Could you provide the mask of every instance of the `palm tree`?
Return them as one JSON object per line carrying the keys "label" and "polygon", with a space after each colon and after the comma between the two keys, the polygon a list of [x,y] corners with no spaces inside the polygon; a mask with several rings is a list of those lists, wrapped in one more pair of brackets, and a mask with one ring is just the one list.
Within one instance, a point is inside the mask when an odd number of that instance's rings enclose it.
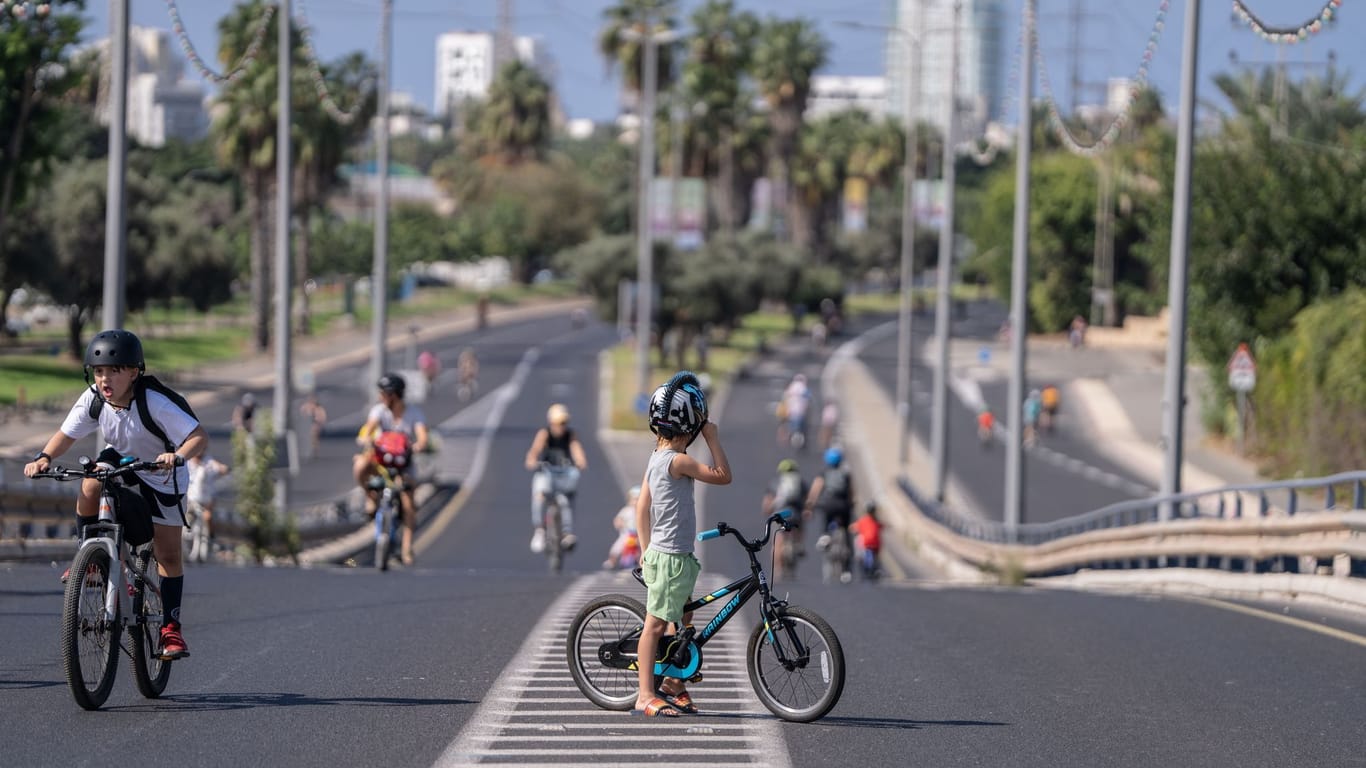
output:
{"label": "palm tree", "polygon": [[[213,128],[221,162],[235,169],[245,187],[250,224],[250,287],[255,345],[259,352],[269,348],[271,304],[270,260],[267,256],[267,245],[270,241],[270,203],[275,162],[278,90],[277,85],[277,33],[273,17],[259,53],[236,80],[225,84],[220,91]],[[235,65],[246,51],[267,7],[263,0],[249,0],[238,4],[219,23],[219,60],[226,68]]]}
{"label": "palm tree", "polygon": [[787,222],[791,200],[789,176],[814,73],[826,63],[829,44],[808,19],[791,20],[769,20],[762,25],[753,59],[752,72],[769,109],[769,121],[772,129],[771,154],[775,169],[774,191],[775,213],[781,221],[778,230],[780,238],[789,235]]}
{"label": "palm tree", "polygon": [[[643,34],[645,19],[652,19],[652,32],[677,27],[671,0],[621,0],[620,4],[604,9],[606,24],[599,34],[598,43],[599,52],[605,59],[609,70],[620,65],[623,70],[623,88],[632,95],[634,103],[638,104],[642,93],[644,53],[643,42],[624,33],[628,30]],[[674,80],[674,55],[671,46],[661,46],[657,52],[658,87],[662,89]]]}
{"label": "palm tree", "polygon": [[693,146],[698,148],[696,161],[705,175],[715,170],[712,198],[717,200],[717,213],[722,231],[732,235],[736,227],[738,210],[736,203],[736,137],[742,119],[746,116],[747,100],[743,99],[742,77],[749,65],[759,27],[758,18],[747,12],[736,12],[734,0],[708,0],[691,17],[692,33],[687,43],[689,54],[683,66],[682,84],[702,110],[695,123]]}
{"label": "palm tree", "polygon": [[476,138],[484,154],[492,156],[508,166],[543,158],[551,136],[550,104],[552,99],[550,85],[534,68],[520,61],[513,61],[502,68],[491,85],[486,100],[478,112],[476,123]]}

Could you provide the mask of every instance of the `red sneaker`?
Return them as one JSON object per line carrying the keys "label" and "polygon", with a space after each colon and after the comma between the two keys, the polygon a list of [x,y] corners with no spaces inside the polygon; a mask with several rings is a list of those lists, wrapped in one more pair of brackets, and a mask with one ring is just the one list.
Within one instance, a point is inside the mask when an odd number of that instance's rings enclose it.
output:
{"label": "red sneaker", "polygon": [[171,621],[161,627],[160,631],[161,649],[159,656],[161,660],[168,661],[183,658],[190,655],[180,630],[179,622]]}

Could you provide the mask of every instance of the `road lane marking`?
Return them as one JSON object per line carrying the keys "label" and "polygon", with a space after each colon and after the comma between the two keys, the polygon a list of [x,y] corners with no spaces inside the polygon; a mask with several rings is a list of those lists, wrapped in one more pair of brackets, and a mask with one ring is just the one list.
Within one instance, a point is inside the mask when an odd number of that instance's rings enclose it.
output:
{"label": "road lane marking", "polygon": [[1366,636],[1340,629],[1319,624],[1292,616],[1286,616],[1269,611],[1244,605],[1196,595],[1174,595],[1183,599],[1259,618],[1271,620],[1361,646],[1366,648]]}
{"label": "road lane marking", "polygon": [[[661,720],[648,720],[597,708],[580,694],[569,673],[564,646],[570,624],[582,605],[600,595],[618,591],[641,599],[644,591],[624,573],[603,573],[580,577],[550,606],[493,685],[473,717],[435,763],[443,768],[486,764],[532,766],[591,764],[596,766],[635,765],[654,761],[663,747],[673,761],[692,765],[790,768],[791,764],[777,719],[761,706],[750,687],[743,659],[750,625],[744,621],[731,624],[709,643],[700,699],[704,715]],[[719,587],[724,583],[721,577],[706,575],[699,588]]]}

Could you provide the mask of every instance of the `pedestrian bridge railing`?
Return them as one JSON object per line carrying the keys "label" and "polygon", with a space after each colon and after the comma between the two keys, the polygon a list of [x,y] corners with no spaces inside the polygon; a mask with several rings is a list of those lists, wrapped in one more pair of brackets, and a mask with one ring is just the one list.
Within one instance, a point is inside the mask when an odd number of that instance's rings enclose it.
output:
{"label": "pedestrian bridge railing", "polygon": [[1027,577],[1064,575],[1083,570],[1181,567],[1255,573],[1297,573],[1366,578],[1366,470],[1323,477],[1231,486],[1118,503],[1078,516],[1052,522],[1020,524],[1012,533],[1002,522],[979,519],[934,501],[902,477],[900,486],[929,525],[919,532],[955,558],[986,570],[1010,568]]}

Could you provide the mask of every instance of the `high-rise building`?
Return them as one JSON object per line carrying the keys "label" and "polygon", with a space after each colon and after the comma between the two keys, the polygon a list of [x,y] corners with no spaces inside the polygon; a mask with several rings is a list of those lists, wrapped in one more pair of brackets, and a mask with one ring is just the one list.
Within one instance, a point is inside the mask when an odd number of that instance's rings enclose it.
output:
{"label": "high-rise building", "polygon": [[[129,76],[127,98],[127,132],[132,139],[146,146],[161,146],[171,139],[194,141],[204,137],[208,127],[208,114],[204,104],[205,90],[201,83],[185,79],[185,61],[175,50],[168,31],[131,25],[128,39]],[[102,97],[97,108],[98,118],[106,125],[109,121],[108,99]],[[103,58],[107,59],[109,45],[107,37],[93,44]]]}
{"label": "high-rise building", "polygon": [[[496,74],[495,67],[496,35],[488,32],[450,32],[438,36],[436,46],[435,94],[432,113],[445,116],[467,99],[483,99]],[[550,79],[550,63],[536,39],[522,36],[514,38],[512,48],[517,59],[537,69],[545,78]]]}
{"label": "high-rise building", "polygon": [[[945,130],[950,114],[950,73],[954,3],[962,3],[959,25],[958,134],[965,139],[982,134],[988,122],[1000,119],[1005,93],[1006,36],[1004,0],[895,0],[892,25],[905,30],[918,40],[922,49],[920,53],[919,103],[911,108],[918,119]],[[904,34],[889,33],[887,43],[888,113],[904,117],[910,70],[910,52]]]}

